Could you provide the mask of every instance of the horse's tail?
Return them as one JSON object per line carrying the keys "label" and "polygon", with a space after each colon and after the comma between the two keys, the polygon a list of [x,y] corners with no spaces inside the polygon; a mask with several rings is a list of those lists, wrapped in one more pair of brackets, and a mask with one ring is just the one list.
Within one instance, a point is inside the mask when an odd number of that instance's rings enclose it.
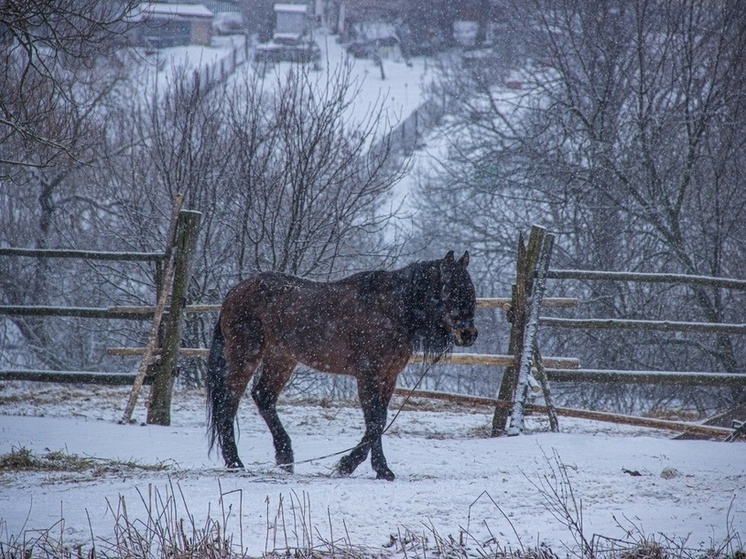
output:
{"label": "horse's tail", "polygon": [[214,447],[217,440],[218,447],[222,448],[221,431],[220,427],[225,421],[224,415],[228,412],[228,389],[226,381],[226,373],[227,367],[224,355],[225,339],[220,326],[220,316],[215,327],[207,362],[206,388],[207,396],[207,416],[209,453]]}

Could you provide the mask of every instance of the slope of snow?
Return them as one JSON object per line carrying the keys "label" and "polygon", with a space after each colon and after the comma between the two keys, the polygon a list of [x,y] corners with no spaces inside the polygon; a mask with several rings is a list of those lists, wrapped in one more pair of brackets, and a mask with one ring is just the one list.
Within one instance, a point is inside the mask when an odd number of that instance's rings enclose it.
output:
{"label": "slope of snow", "polygon": [[[181,515],[191,515],[198,526],[231,506],[229,532],[241,535],[241,545],[252,555],[304,544],[303,538],[331,539],[343,536],[350,543],[385,552],[384,546],[404,531],[426,534],[429,530],[458,539],[463,530],[481,544],[493,537],[502,545],[515,547],[548,544],[556,550],[575,546],[571,532],[547,508],[544,498],[554,489],[563,489],[557,475],[563,468],[582,507],[585,535],[624,538],[628,530],[684,539],[693,547],[721,543],[728,533],[746,534],[746,444],[669,440],[666,433],[562,419],[560,434],[546,433],[543,418],[529,418],[530,433],[511,438],[486,439],[492,410],[444,407],[402,411],[383,441],[386,455],[397,479],[390,483],[377,481],[367,460],[349,479],[334,476],[335,457],[303,462],[355,446],[362,434],[362,413],[354,406],[283,403],[279,411],[295,444],[296,468],[292,475],[274,468],[271,438],[248,397],[240,410],[241,437],[238,445],[247,470],[236,474],[222,470],[220,460],[207,454],[202,394],[182,391],[175,396],[172,427],[115,424],[126,401],[127,389],[83,388],[79,389],[19,383],[0,384],[0,455],[22,447],[41,455],[49,451],[167,466],[164,471],[134,470],[126,473],[0,472],[0,524],[6,536],[48,528],[63,518],[66,540],[90,541],[91,529],[98,538],[111,538],[114,522],[111,509],[124,497],[130,519],[146,520],[143,498],[177,492]],[[300,519],[312,526],[311,537],[287,527]],[[277,513],[284,512],[287,524],[278,525]],[[139,405],[135,416],[142,422],[145,411]]]}
{"label": "slope of snow", "polygon": [[[321,60],[316,69],[310,73],[322,85],[330,75],[335,75],[340,67],[348,62],[352,63],[352,74],[359,91],[350,115],[354,119],[362,121],[374,107],[381,105],[390,124],[395,125],[409,116],[423,101],[423,89],[433,77],[433,64],[422,58],[414,58],[407,62],[402,59],[386,59],[382,61],[385,79],[381,75],[380,67],[370,59],[356,59],[347,56],[343,46],[338,43],[336,36],[328,34],[323,28],[315,32],[315,39],[321,50]],[[237,72],[261,70],[252,61],[243,66],[244,52],[244,37],[237,36],[215,37],[211,46],[200,46],[192,45],[166,48],[141,57],[138,67],[143,78],[152,81],[156,75],[159,90],[163,90],[167,82],[183,72],[189,73],[198,69],[204,71],[209,66],[209,76],[218,76],[222,61],[225,73],[231,70],[233,49],[239,49]],[[267,85],[271,86],[277,77],[290,69],[295,64],[288,62],[274,65],[263,74]],[[145,85],[145,90],[151,90],[153,86]]]}

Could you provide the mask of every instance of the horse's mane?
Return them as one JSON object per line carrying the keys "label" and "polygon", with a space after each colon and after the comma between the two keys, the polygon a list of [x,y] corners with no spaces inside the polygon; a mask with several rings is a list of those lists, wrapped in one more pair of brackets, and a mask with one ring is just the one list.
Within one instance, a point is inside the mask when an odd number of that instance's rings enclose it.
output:
{"label": "horse's mane", "polygon": [[453,349],[451,338],[443,323],[443,304],[441,291],[440,266],[441,260],[415,262],[396,272],[406,280],[406,289],[401,300],[402,310],[409,326],[414,351],[423,353],[426,360],[430,361]]}
{"label": "horse's mane", "polygon": [[442,297],[441,268],[442,260],[415,262],[403,268],[392,271],[377,270],[358,273],[338,281],[338,283],[357,284],[359,298],[374,305],[381,298],[388,300],[394,304],[400,319],[412,341],[412,351],[423,353],[426,360],[433,360],[452,350],[452,338],[444,323],[445,306]]}

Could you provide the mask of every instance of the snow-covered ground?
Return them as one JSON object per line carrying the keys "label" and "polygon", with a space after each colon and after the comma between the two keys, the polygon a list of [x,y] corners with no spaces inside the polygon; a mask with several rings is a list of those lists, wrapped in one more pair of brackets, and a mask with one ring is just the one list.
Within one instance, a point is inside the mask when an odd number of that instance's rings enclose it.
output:
{"label": "snow-covered ground", "polygon": [[[386,79],[382,79],[379,66],[370,59],[349,59],[354,63],[353,72],[361,84],[360,93],[355,108],[360,119],[364,118],[372,105],[380,100],[384,106],[391,124],[395,124],[407,118],[423,101],[423,90],[434,77],[433,62],[423,58],[412,58],[408,63],[400,58],[383,59],[382,63]],[[335,36],[327,34],[323,30],[319,30],[316,39],[322,51],[322,60],[320,76],[334,69],[336,65],[343,63],[347,56],[342,46],[338,44]]]}
{"label": "snow-covered ground", "polygon": [[[576,545],[571,532],[555,518],[545,498],[554,490],[572,490],[582,509],[585,535],[625,539],[631,533],[653,536],[660,533],[699,548],[720,544],[730,532],[746,536],[746,443],[669,440],[669,433],[561,419],[562,434],[547,433],[542,417],[529,418],[530,433],[511,438],[486,439],[492,410],[438,405],[402,411],[384,440],[385,453],[397,478],[393,483],[377,481],[367,461],[349,479],[334,476],[335,456],[298,464],[293,475],[275,469],[270,436],[248,397],[240,410],[240,453],[248,468],[242,473],[225,472],[216,456],[207,457],[202,393],[179,390],[174,399],[172,426],[118,425],[128,392],[127,388],[71,387],[25,383],[0,383],[0,455],[23,447],[40,456],[53,450],[103,460],[133,461],[143,468],[74,472],[0,472],[0,541],[29,530],[48,529],[62,518],[66,541],[90,542],[91,532],[98,538],[110,538],[114,528],[113,512],[124,499],[130,521],[147,519],[145,500],[172,495],[178,514],[200,527],[208,517],[220,519],[231,509],[226,528],[250,555],[332,539],[386,553],[392,538],[406,533],[460,537],[466,531],[473,550],[494,538],[501,545],[516,548],[546,543],[558,551]],[[362,433],[362,414],[356,407],[334,404],[283,402],[279,411],[294,441],[296,460],[301,462],[355,446]],[[556,474],[564,470],[571,485],[562,486]],[[146,410],[139,404],[135,416],[141,423]],[[146,470],[149,465],[164,465],[165,470]]]}
{"label": "snow-covered ground", "polygon": [[[400,58],[386,58],[382,62],[386,79],[382,78],[379,66],[370,59],[357,59],[347,56],[343,46],[337,42],[337,37],[320,28],[315,33],[315,39],[321,50],[321,59],[317,70],[311,72],[322,85],[329,75],[335,75],[339,67],[348,61],[353,64],[352,74],[359,91],[350,115],[352,119],[364,120],[372,108],[381,104],[389,121],[393,126],[405,119],[422,103],[423,89],[434,78],[433,63],[423,58],[414,58],[407,62]],[[220,75],[219,68],[222,60],[226,73],[232,66],[232,51],[237,48],[240,52],[237,60],[244,60],[244,38],[240,36],[214,37],[211,46],[183,46],[166,48],[141,56],[138,68],[146,81],[152,82],[154,74],[158,81],[160,90],[177,74],[211,67],[210,76]],[[276,64],[263,74],[269,85],[295,64],[288,62]],[[254,71],[258,69],[252,61],[245,65],[239,65],[236,72]],[[153,89],[146,85],[146,90]]]}

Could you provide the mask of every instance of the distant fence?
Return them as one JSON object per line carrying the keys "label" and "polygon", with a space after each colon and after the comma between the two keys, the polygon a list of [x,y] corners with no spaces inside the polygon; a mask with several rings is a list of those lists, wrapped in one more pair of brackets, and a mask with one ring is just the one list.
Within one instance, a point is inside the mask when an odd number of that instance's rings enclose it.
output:
{"label": "distant fence", "polygon": [[209,88],[225,82],[229,76],[233,74],[238,67],[250,60],[250,42],[244,39],[243,42],[232,47],[228,55],[216,61],[208,63],[201,64],[199,68],[193,70],[193,78],[195,83],[199,83],[202,87]]}
{"label": "distant fence", "polygon": [[443,115],[443,109],[442,105],[434,101],[428,100],[418,107],[392,129],[387,138],[392,152],[404,154],[410,154],[418,148],[422,140],[429,130],[432,129]]}

